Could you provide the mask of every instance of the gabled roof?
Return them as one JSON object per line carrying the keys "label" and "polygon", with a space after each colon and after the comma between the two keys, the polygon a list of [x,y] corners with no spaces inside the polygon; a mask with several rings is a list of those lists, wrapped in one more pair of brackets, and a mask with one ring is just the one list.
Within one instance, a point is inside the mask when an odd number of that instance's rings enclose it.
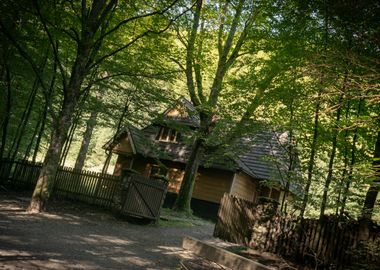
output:
{"label": "gabled roof", "polygon": [[[190,101],[183,97],[182,97],[174,102],[174,104],[164,111],[160,116],[156,118],[153,122],[158,123],[163,123],[173,121],[180,124],[189,126],[194,127],[200,127],[200,120],[199,115],[196,109]],[[178,114],[172,113],[174,112],[178,112]]]}

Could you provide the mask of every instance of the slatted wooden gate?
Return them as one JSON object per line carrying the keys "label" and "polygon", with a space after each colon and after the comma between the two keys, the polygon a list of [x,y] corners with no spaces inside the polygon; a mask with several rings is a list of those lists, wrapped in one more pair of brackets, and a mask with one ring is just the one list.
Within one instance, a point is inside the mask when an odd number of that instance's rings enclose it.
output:
{"label": "slatted wooden gate", "polygon": [[125,174],[123,178],[121,190],[120,194],[115,196],[114,205],[114,209],[119,215],[131,216],[155,220],[159,218],[161,206],[162,206],[167,190],[168,182],[164,180],[155,178],[153,179],[146,178],[142,176],[134,174]]}

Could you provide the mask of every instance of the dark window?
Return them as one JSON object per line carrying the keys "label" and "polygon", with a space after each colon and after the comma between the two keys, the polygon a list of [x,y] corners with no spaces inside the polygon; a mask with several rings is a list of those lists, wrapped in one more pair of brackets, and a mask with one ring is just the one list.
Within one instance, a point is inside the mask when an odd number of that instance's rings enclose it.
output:
{"label": "dark window", "polygon": [[161,129],[163,130],[162,131],[160,139],[161,140],[167,141],[168,140],[168,136],[170,131],[170,129],[165,127]]}
{"label": "dark window", "polygon": [[260,197],[269,197],[270,192],[270,188],[266,186],[262,186],[261,188]]}
{"label": "dark window", "polygon": [[272,188],[271,197],[273,199],[277,201],[279,201],[280,195],[280,191],[276,189]]}
{"label": "dark window", "polygon": [[166,177],[168,170],[166,168],[160,167],[157,165],[152,165],[150,172],[150,178],[152,178],[159,175],[164,176]]}
{"label": "dark window", "polygon": [[167,127],[161,127],[161,128],[157,136],[156,135],[156,140],[170,142],[174,142],[178,141],[179,135],[179,133],[173,129],[171,129]]}

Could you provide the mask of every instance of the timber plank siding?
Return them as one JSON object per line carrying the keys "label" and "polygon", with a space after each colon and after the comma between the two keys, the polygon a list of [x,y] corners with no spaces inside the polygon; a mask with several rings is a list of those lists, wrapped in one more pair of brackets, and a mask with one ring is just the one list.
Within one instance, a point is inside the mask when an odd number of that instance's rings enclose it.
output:
{"label": "timber plank siding", "polygon": [[259,188],[259,184],[258,180],[253,180],[250,176],[243,172],[235,172],[235,177],[233,181],[230,193],[237,196],[247,200],[255,202],[258,196],[257,191]]}

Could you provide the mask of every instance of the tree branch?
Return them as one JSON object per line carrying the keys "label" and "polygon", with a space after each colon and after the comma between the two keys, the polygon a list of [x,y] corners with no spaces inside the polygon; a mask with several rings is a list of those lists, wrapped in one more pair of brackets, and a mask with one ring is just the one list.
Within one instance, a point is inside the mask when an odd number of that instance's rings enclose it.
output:
{"label": "tree branch", "polygon": [[239,51],[241,50],[242,45],[243,45],[246,38],[249,30],[256,19],[260,12],[261,11],[257,9],[254,13],[253,11],[250,16],[245,23],[244,28],[238,39],[238,40],[231,54],[226,63],[227,67],[227,68],[231,66],[236,59],[237,59],[239,55]]}
{"label": "tree branch", "polygon": [[40,83],[45,92],[47,89],[44,82],[42,78],[42,74],[38,67],[32,58],[29,54],[14,38],[9,32],[6,28],[1,19],[0,20],[0,28],[1,30],[4,34],[11,42],[16,48],[19,52],[22,57],[28,61],[31,66],[38,79]]}
{"label": "tree branch", "polygon": [[58,41],[54,42],[53,38],[47,26],[46,22],[43,17],[37,0],[34,0],[33,2],[35,6],[39,17],[45,31],[48,37],[51,47],[52,47],[55,60],[57,62],[62,78],[62,82],[64,91],[64,93],[67,86],[67,82],[64,69],[59,57],[58,48]]}
{"label": "tree branch", "polygon": [[221,55],[223,50],[223,37],[224,27],[226,15],[228,8],[228,2],[227,0],[223,8],[221,15],[219,28],[218,35],[218,54]]}
{"label": "tree branch", "polygon": [[106,59],[116,54],[132,45],[139,40],[144,37],[150,34],[154,34],[158,35],[166,31],[173,23],[175,21],[190,9],[187,9],[173,19],[169,20],[169,23],[162,29],[157,31],[153,30],[150,29],[142,33],[134,38],[129,42],[115,50],[110,53],[105,55],[101,57],[88,67],[91,69],[98,65]]}
{"label": "tree branch", "polygon": [[175,5],[178,1],[179,0],[174,0],[171,4],[164,8],[160,10],[155,11],[148,13],[132,17],[129,18],[122,21],[113,28],[105,33],[99,37],[99,39],[103,39],[107,36],[116,31],[121,27],[126,24],[133,21],[143,18],[149,17],[155,15],[161,15],[163,14]]}
{"label": "tree branch", "polygon": [[196,38],[199,25],[201,11],[203,3],[203,1],[201,0],[197,0],[196,5],[196,9],[194,15],[193,23],[189,39],[187,48],[186,61],[186,73],[187,85],[190,96],[192,101],[195,106],[199,106],[201,104],[195,92],[195,88],[193,74],[193,57],[195,45]]}
{"label": "tree branch", "polygon": [[197,91],[199,98],[202,103],[205,102],[206,99],[203,93],[203,80],[201,70],[201,64],[200,64],[202,57],[203,42],[204,34],[204,21],[202,21],[200,28],[200,32],[199,45],[197,49],[197,54],[195,59],[194,68],[195,77],[197,89]]}

